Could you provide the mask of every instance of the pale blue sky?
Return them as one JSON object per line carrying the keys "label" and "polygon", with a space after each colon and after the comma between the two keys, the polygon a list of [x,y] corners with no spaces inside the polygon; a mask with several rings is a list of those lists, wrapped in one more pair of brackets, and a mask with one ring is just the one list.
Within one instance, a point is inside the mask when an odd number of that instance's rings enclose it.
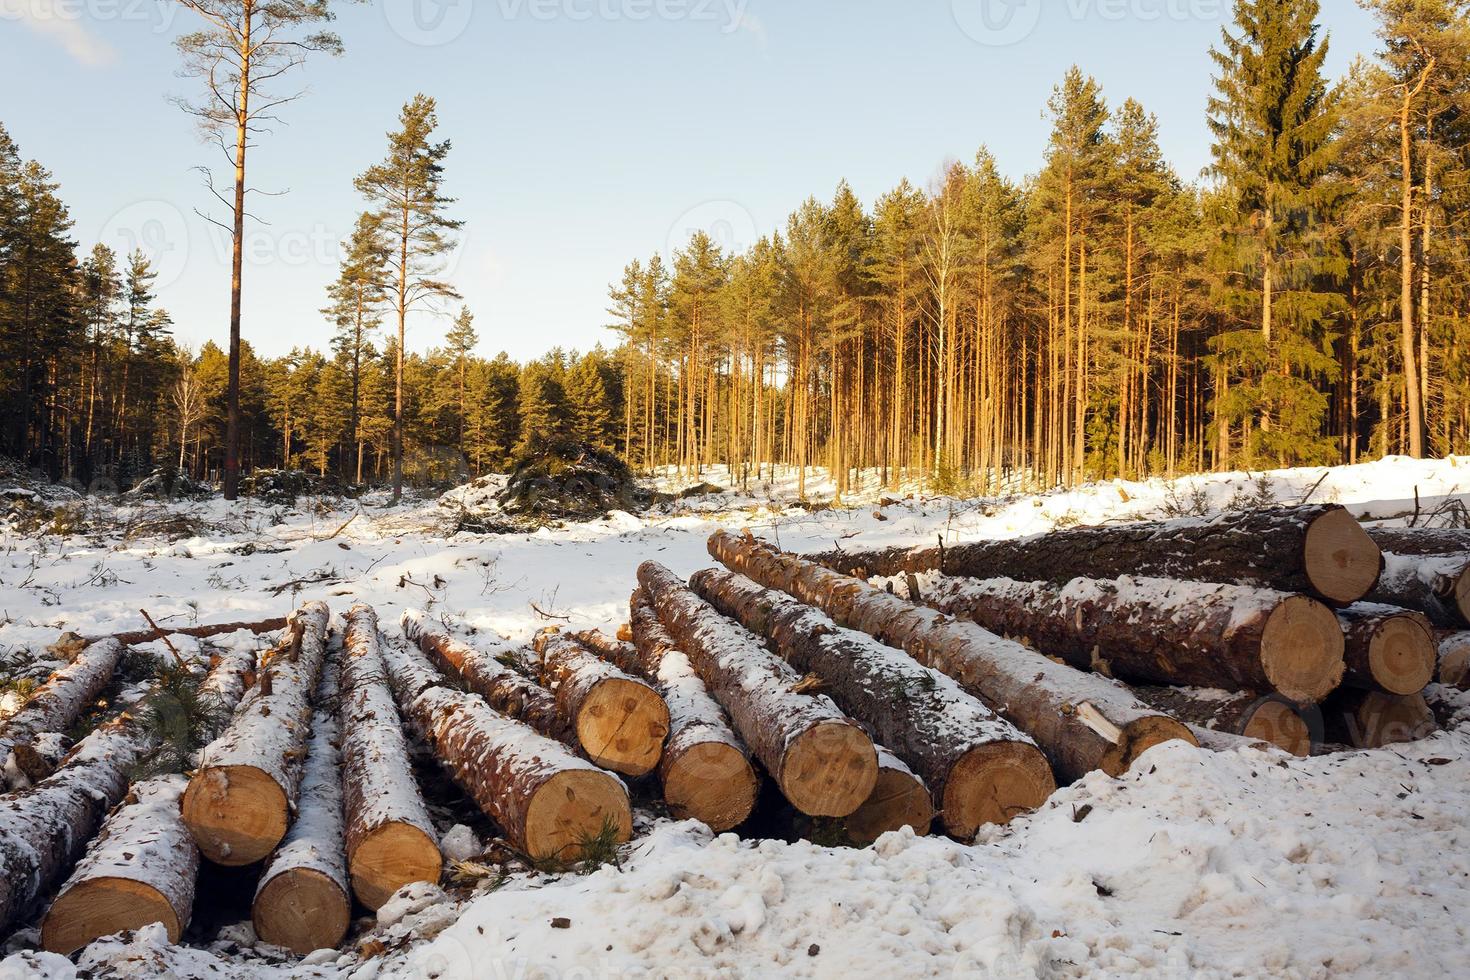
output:
{"label": "pale blue sky", "polygon": [[[288,195],[257,199],[254,210],[272,223],[249,231],[245,336],[266,354],[328,343],[329,328],[317,312],[360,204],[351,179],[380,156],[401,104],[419,90],[438,98],[443,135],[454,141],[446,186],[467,229],[450,275],[477,315],[483,350],[529,359],[554,345],[582,348],[613,339],[604,329],[607,286],[630,259],[668,250],[700,226],[742,247],[775,227],[808,194],[826,199],[845,176],[866,204],[904,178],[926,186],[947,159],[970,158],[983,142],[1015,178],[1037,170],[1048,131],[1041,111],[1053,86],[1073,62],[1098,78],[1111,105],[1133,96],[1160,117],[1165,151],[1182,174],[1192,178],[1209,159],[1204,107],[1210,86],[1208,50],[1230,13],[1226,0],[480,0],[379,0],[367,6],[344,6],[337,26],[349,49],[342,59],[318,58],[296,80],[310,90],[253,154],[254,183]],[[84,247],[101,238],[121,249],[137,238],[158,258],[177,335],[192,344],[225,336],[228,293],[228,244],[193,212],[212,203],[193,167],[218,160],[167,96],[195,92],[178,76],[172,36],[195,25],[191,15],[167,0],[0,0],[0,118],[26,154],[48,165],[60,181]],[[1371,20],[1349,0],[1326,0],[1323,21],[1333,35],[1333,73],[1374,45]],[[410,325],[409,347],[423,350],[441,340],[447,321],[424,316]]]}

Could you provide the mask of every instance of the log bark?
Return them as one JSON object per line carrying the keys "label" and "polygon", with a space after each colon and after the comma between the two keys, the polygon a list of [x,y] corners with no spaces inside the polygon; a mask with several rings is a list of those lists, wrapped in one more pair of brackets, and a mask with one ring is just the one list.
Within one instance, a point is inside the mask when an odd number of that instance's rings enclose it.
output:
{"label": "log bark", "polygon": [[[210,698],[227,711],[223,716],[219,728],[223,729],[241,703],[246,692],[255,685],[257,660],[255,650],[236,650],[217,655],[211,659],[209,674],[201,684],[199,694],[201,698]],[[216,738],[220,732],[216,731],[211,734]]]}
{"label": "log bark", "polygon": [[1226,514],[1213,518],[1065,529],[1021,540],[990,541],[915,550],[896,549],[866,553],[830,553],[814,559],[834,570],[862,578],[931,571],[976,578],[1006,577],[1022,581],[1046,581],[1061,585],[1077,577],[1109,580],[1131,575],[1247,585],[1312,595],[1337,606],[1357,602],[1372,590],[1383,567],[1380,549],[1347,510],[1335,504]]}
{"label": "log bark", "polygon": [[878,760],[878,776],[873,791],[856,812],[845,819],[845,827],[852,841],[862,847],[871,844],[884,834],[911,827],[916,835],[925,836],[930,832],[935,816],[931,790],[913,770],[895,755],[880,745],[876,745]]}
{"label": "log bark", "polygon": [[1438,730],[1437,720],[1422,694],[1402,697],[1375,691],[1368,692],[1344,690],[1323,706],[1327,737],[1331,741],[1361,749],[1376,749],[1403,742],[1417,741],[1428,737]]}
{"label": "log bark", "polygon": [[67,956],[103,937],[140,929],[155,923],[163,924],[172,943],[179,943],[192,915],[200,857],[196,845],[180,815],[180,802],[188,781],[177,775],[149,780],[132,788],[122,806],[107,818],[105,825],[43,919],[40,944],[47,951]]}
{"label": "log bark", "polygon": [[690,585],[701,598],[770,642],[771,648],[801,674],[819,676],[836,705],[863,725],[928,784],[948,833],[971,840],[980,826],[988,823],[1003,824],[1042,805],[1056,788],[1051,768],[1035,743],[949,677],[862,633],[840,629],[820,611],[734,573],[708,569],[695,575]]}
{"label": "log bark", "polygon": [[334,657],[325,661],[314,699],[310,738],[296,802],[296,817],[283,841],[270,857],[262,871],[252,905],[252,920],[257,936],[267,944],[288,949],[299,956],[341,945],[350,923],[351,903],[344,837],[342,770],[337,717],[340,663]]}
{"label": "log bark", "polygon": [[182,803],[183,816],[206,859],[231,868],[253,864],[266,858],[283,840],[294,815],[312,717],[311,700],[321,674],[329,612],[323,603],[309,603],[291,616],[291,639],[262,668],[255,688],[237,712],[227,730],[204,750],[200,767],[191,780]]}
{"label": "log bark", "polygon": [[632,820],[628,793],[622,782],[525,725],[494,712],[482,699],[442,686],[443,681],[418,651],[389,644],[382,648],[399,710],[429,744],[460,787],[497,823],[512,844],[535,860],[579,858],[588,843],[606,832],[619,843],[630,839]]}
{"label": "log bark", "polygon": [[471,691],[482,698],[497,712],[528,725],[546,737],[574,746],[576,735],[573,718],[562,716],[554,695],[544,687],[503,663],[504,654],[497,655],[477,649],[453,637],[419,612],[407,611],[400,620],[404,635],[422,651],[439,670],[450,676],[460,678]]}
{"label": "log bark", "polygon": [[670,727],[669,711],[661,696],[653,687],[601,659],[572,638],[552,631],[539,635],[534,646],[540,657],[540,673],[543,684],[554,693],[560,716],[572,720],[578,745],[586,756],[598,766],[634,778],[646,775],[657,768]]}
{"label": "log bark", "polygon": [[400,718],[386,679],[376,614],[371,607],[358,605],[349,613],[344,646],[341,699],[342,763],[346,821],[346,849],[352,889],[364,906],[376,911],[403,885],[423,881],[438,883],[442,870],[442,860],[433,826],[412,770]]}
{"label": "log bark", "polygon": [[1275,691],[1300,704],[1319,703],[1340,685],[1344,674],[1344,637],[1332,610],[1314,599],[1258,588],[1130,577],[1109,581],[1077,579],[1062,587],[1046,582],[962,579],[936,574],[926,575],[920,584],[925,604],[975,623],[998,635],[1026,640],[1044,655],[1058,657],[1080,670],[1096,670],[1131,681],[1239,691]]}
{"label": "log bark", "polygon": [[1362,690],[1376,690],[1399,697],[1420,694],[1434,680],[1438,659],[1433,629],[1428,619],[1421,614],[1393,607],[1360,602],[1337,613],[1346,639],[1346,685]]}
{"label": "log bark", "polygon": [[112,637],[125,646],[141,645],[164,637],[183,636],[199,639],[207,639],[242,632],[261,634],[276,632],[285,629],[288,624],[287,618],[274,618],[269,620],[257,622],[245,622],[181,628],[165,627],[160,631],[151,629],[119,633]]}
{"label": "log bark", "polygon": [[877,779],[877,755],[870,738],[826,697],[796,693],[802,678],[793,668],[761,647],[756,637],[722,617],[665,567],[649,561],[639,569],[639,581],[667,631],[720,702],[728,709],[736,729],[796,809],[811,816],[847,817],[857,810],[871,794]]}
{"label": "log bark", "polygon": [[1416,610],[1427,616],[1435,626],[1454,629],[1470,626],[1470,529],[1400,529],[1370,528],[1368,532],[1385,553],[1385,570],[1379,585],[1369,597],[1370,601]]}
{"label": "log bark", "polygon": [[1438,635],[1438,656],[1437,679],[1438,683],[1461,690],[1470,690],[1470,632],[1446,632]]}
{"label": "log bark", "polygon": [[1053,662],[1016,642],[1005,640],[970,622],[957,621],[935,610],[919,607],[860,581],[782,552],[758,541],[719,532],[709,540],[710,552],[727,566],[765,586],[779,589],[823,610],[841,626],[867,633],[885,644],[905,650],[919,662],[947,674],[1035,739],[1061,779],[1076,780],[1097,769],[1119,776],[1152,746],[1175,739],[1196,743],[1185,725],[1146,706],[1129,692],[1102,677]]}
{"label": "log bark", "polygon": [[1141,686],[1134,689],[1140,700],[1198,729],[1274,746],[1299,757],[1310,757],[1314,740],[1309,718],[1293,703],[1282,696],[1235,693],[1223,691],[1151,686]]}
{"label": "log bark", "polygon": [[110,683],[125,651],[124,645],[111,638],[89,644],[74,661],[57,671],[33,693],[21,709],[0,725],[0,762],[5,762],[16,749],[26,747],[42,733],[65,733]]}
{"label": "log bark", "polygon": [[596,632],[577,634],[578,641],[625,671],[654,682],[670,714],[670,733],[657,769],[666,802],[675,818],[699,820],[717,833],[728,831],[747,821],[758,799],[759,777],[751,761],[749,751],[730,726],[728,717],[663,627],[641,589],[630,598],[630,642],[619,642]]}

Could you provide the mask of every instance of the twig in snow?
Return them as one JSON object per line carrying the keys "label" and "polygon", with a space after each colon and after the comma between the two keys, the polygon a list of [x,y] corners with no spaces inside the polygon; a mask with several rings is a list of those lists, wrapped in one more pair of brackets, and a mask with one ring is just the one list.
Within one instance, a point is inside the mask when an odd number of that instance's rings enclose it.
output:
{"label": "twig in snow", "polygon": [[171,641],[168,636],[158,625],[146,610],[140,610],[140,613],[147,622],[157,633],[157,639],[161,639],[165,645],[173,655],[180,667],[186,666],[185,660]]}

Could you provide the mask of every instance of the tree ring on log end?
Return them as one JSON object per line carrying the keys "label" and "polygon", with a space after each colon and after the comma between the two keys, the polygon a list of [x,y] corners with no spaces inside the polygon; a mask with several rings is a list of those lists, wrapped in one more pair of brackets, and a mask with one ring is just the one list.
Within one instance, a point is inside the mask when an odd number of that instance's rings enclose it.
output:
{"label": "tree ring on log end", "polygon": [[784,752],[777,779],[784,795],[801,812],[811,816],[846,817],[855,812],[870,796],[878,776],[877,753],[871,741],[857,726],[840,722],[824,722],[813,726],[794,738]]}
{"label": "tree ring on log end", "polygon": [[1433,682],[1438,656],[1432,635],[1412,616],[1397,616],[1383,621],[1370,643],[1369,652],[1369,665],[1373,679],[1388,693],[1403,696],[1420,694]]}
{"label": "tree ring on log end", "polygon": [[182,800],[182,815],[204,857],[213,862],[228,867],[241,867],[256,863],[268,857],[284,837],[288,827],[288,803],[284,792],[274,779],[254,766],[229,766],[203,769],[192,778]]}
{"label": "tree ring on log end", "polygon": [[82,881],[70,888],[55,901],[42,922],[41,943],[46,951],[67,957],[100,938],[158,923],[165,925],[170,943],[180,943],[183,925],[169,901],[156,889],[137,881],[123,878],[107,877]]}
{"label": "tree ring on log end", "polygon": [[1437,730],[1436,718],[1423,696],[1418,694],[1405,697],[1389,695],[1381,692],[1371,692],[1362,697],[1352,719],[1355,728],[1349,732],[1357,748],[1375,749],[1394,744],[1417,741],[1427,737]]}
{"label": "tree ring on log end", "polygon": [[1437,677],[1440,684],[1463,690],[1470,686],[1470,634],[1465,639],[1457,641],[1446,641],[1440,655]]}
{"label": "tree ring on log end", "polygon": [[1260,702],[1250,715],[1240,732],[1242,736],[1271,744],[1304,759],[1312,754],[1312,738],[1310,726],[1295,707],[1281,700],[1270,698]]}
{"label": "tree ring on log end", "polygon": [[755,805],[759,786],[756,774],[747,757],[733,746],[721,741],[695,744],[675,758],[667,761],[664,770],[664,796],[671,810],[679,819],[699,819],[718,834],[727,831],[746,821]]}
{"label": "tree ring on log end", "polygon": [[1347,509],[1334,509],[1313,522],[1305,537],[1303,563],[1308,579],[1319,594],[1331,601],[1346,605],[1356,602],[1373,590],[1383,569],[1382,551]]}
{"label": "tree ring on log end", "polygon": [[1276,607],[1270,614],[1261,638],[1261,658],[1266,677],[1276,691],[1299,704],[1319,703],[1340,685],[1345,671],[1345,655],[1346,643],[1342,627],[1334,613],[1321,603],[1303,596],[1292,596]]}
{"label": "tree ring on log end", "polygon": [[354,893],[364,906],[376,911],[402,886],[416,882],[438,883],[442,871],[442,857],[436,842],[419,828],[405,823],[391,822],[377,828],[362,838],[353,850],[349,860],[350,876]]}
{"label": "tree ring on log end", "polygon": [[611,827],[616,842],[623,843],[631,838],[632,816],[627,792],[620,781],[607,773],[586,769],[572,769],[557,772],[535,790],[526,811],[525,824],[525,850],[532,859],[577,859],[586,845]]}
{"label": "tree ring on log end", "polygon": [[296,869],[275,876],[260,891],[254,901],[252,919],[257,935],[265,943],[286,948],[301,957],[321,949],[336,949],[345,937],[350,924],[350,901],[337,882],[322,872],[310,869]]}
{"label": "tree ring on log end", "polygon": [[660,696],[647,685],[630,680],[615,678],[600,682],[585,698],[576,719],[576,732],[579,743],[591,761],[600,767],[633,777],[645,776],[657,766],[670,725],[667,707]]}
{"label": "tree ring on log end", "polygon": [[924,836],[929,833],[935,814],[933,804],[928,791],[922,782],[911,773],[881,767],[873,791],[861,807],[846,819],[846,829],[853,842],[865,845],[872,843],[885,833],[899,830],[905,826],[912,827],[916,835]]}
{"label": "tree ring on log end", "polygon": [[1198,741],[1186,725],[1166,716],[1151,715],[1134,722],[1123,729],[1123,736],[1118,745],[1111,748],[1102,758],[1100,768],[1107,774],[1115,777],[1120,776],[1129,770],[1139,757],[1152,748],[1169,741],[1179,740],[1198,747]]}
{"label": "tree ring on log end", "polygon": [[981,826],[988,824],[1005,825],[1016,817],[1039,808],[1056,790],[1054,775],[1043,753],[1034,746],[1023,742],[997,742],[977,746],[966,753],[950,770],[942,796],[942,818],[948,833],[961,840],[972,840]]}

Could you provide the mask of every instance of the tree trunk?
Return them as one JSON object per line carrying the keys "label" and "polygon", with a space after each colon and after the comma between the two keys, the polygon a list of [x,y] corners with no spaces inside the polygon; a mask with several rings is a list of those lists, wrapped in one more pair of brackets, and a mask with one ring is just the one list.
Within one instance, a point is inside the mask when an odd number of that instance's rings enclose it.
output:
{"label": "tree trunk", "polygon": [[972,839],[981,825],[1003,824],[1042,805],[1056,788],[1049,766],[1034,742],[962,689],[954,680],[861,633],[837,629],[825,615],[780,593],[763,589],[745,577],[709,569],[694,576],[694,591],[720,611],[770,641],[771,648],[802,674],[819,676],[836,705],[863,724],[926,782],[949,832],[960,839]]}
{"label": "tree trunk", "polygon": [[209,674],[200,685],[199,694],[201,698],[213,698],[219,706],[226,709],[215,730],[209,733],[210,739],[216,738],[228,724],[233,711],[241,702],[245,693],[255,684],[256,670],[256,655],[253,649],[244,649],[221,654],[211,659]]}
{"label": "tree trunk", "polygon": [[637,591],[630,602],[632,643],[621,643],[597,633],[579,634],[578,640],[629,673],[640,675],[655,683],[669,710],[670,731],[658,769],[666,803],[677,819],[696,819],[720,834],[746,822],[757,802],[760,778],[750,760],[749,750],[734,732],[726,714],[662,626],[642,590]]}
{"label": "tree trunk", "polygon": [[540,674],[543,684],[554,693],[560,716],[573,721],[577,743],[587,758],[599,766],[630,777],[641,777],[653,771],[658,765],[670,727],[669,711],[662,698],[650,685],[605,662],[571,638],[550,631],[537,637],[535,647],[540,657]]}
{"label": "tree trunk", "polygon": [[785,662],[765,651],[753,636],[721,616],[669,570],[651,561],[639,568],[639,581],[668,632],[715,695],[728,710],[737,730],[795,808],[811,816],[846,817],[856,811],[871,794],[877,779],[877,758],[871,740],[826,697],[797,693],[803,678]]}
{"label": "tree trunk", "polygon": [[986,578],[1001,576],[1023,581],[1047,581],[1063,584],[1077,577],[1112,579],[1134,575],[1259,586],[1292,593],[1307,593],[1336,605],[1351,605],[1372,591],[1383,565],[1379,548],[1346,509],[1335,504],[1223,514],[1215,518],[1066,529],[1020,540],[984,541],[944,548],[912,550],[896,549],[872,553],[832,553],[812,558],[836,571],[861,577],[938,570],[953,575]]}
{"label": "tree trunk", "polygon": [[202,764],[191,780],[182,803],[183,816],[206,859],[232,868],[253,864],[269,856],[285,836],[295,812],[311,718],[311,698],[321,674],[329,612],[324,603],[308,603],[291,617],[291,639],[262,666],[254,693],[237,712],[228,730],[203,751]]}
{"label": "tree trunk", "polygon": [[382,649],[398,706],[460,786],[503,831],[512,844],[534,860],[578,858],[591,841],[606,833],[621,844],[631,838],[632,820],[628,792],[620,780],[572,754],[565,747],[490,709],[483,700],[443,686],[444,679],[418,652],[389,645]]}
{"label": "tree trunk", "polygon": [[931,790],[914,771],[890,751],[880,745],[875,745],[878,759],[878,775],[873,791],[856,812],[847,817],[844,824],[848,834],[854,843],[864,847],[871,844],[884,834],[911,827],[916,835],[925,836],[930,832],[935,816]]}
{"label": "tree trunk", "polygon": [[1393,529],[1373,528],[1368,533],[1385,553],[1385,572],[1369,600],[1423,612],[1436,626],[1454,629],[1470,626],[1470,529]]}
{"label": "tree trunk", "polygon": [[133,788],[123,806],[108,817],[100,833],[42,920],[40,945],[49,952],[67,956],[103,937],[140,929],[156,922],[164,925],[171,943],[179,943],[192,915],[200,853],[180,815],[179,806],[187,781],[181,776],[171,775],[143,782]]}
{"label": "tree trunk", "polygon": [[437,883],[443,867],[435,832],[413,772],[398,712],[387,685],[376,614],[370,606],[355,606],[348,616],[341,681],[342,763],[346,826],[346,855],[353,891],[364,906],[376,911],[402,886],[419,881]]}
{"label": "tree trunk", "polygon": [[752,538],[742,539],[721,531],[709,540],[710,553],[731,568],[769,587],[778,588],[820,608],[842,626],[868,633],[883,643],[903,649],[920,662],[950,676],[1034,738],[1062,779],[1076,780],[1099,768],[1110,775],[1121,775],[1149,748],[1174,739],[1195,743],[1186,726],[1148,708],[1124,689],[1104,679],[1054,662],[1014,642],[1004,640],[971,623],[954,621],[935,611],[922,608],[858,581],[781,552]]}
{"label": "tree trunk", "polygon": [[0,763],[14,752],[25,749],[42,733],[64,733],[98,697],[111,681],[126,648],[114,639],[104,639],[88,645],[74,661],[56,672],[32,694],[23,707],[0,726]]}
{"label": "tree trunk", "polygon": [[1323,706],[1328,740],[1360,749],[1377,749],[1393,744],[1421,740],[1434,733],[1438,727],[1433,713],[1422,694],[1403,697],[1377,692],[1348,691],[1344,690]]}
{"label": "tree trunk", "polygon": [[235,109],[234,184],[232,207],[231,292],[227,375],[225,451],[222,494],[226,501],[235,501],[238,495],[240,471],[240,398],[242,355],[241,334],[243,281],[243,265],[246,183],[246,162],[250,139],[253,54],[252,33],[254,18],[247,10],[242,22],[238,55],[239,83],[237,104]]}
{"label": "tree trunk", "polygon": [[1276,695],[1236,694],[1185,687],[1138,686],[1133,689],[1140,700],[1196,728],[1273,745],[1299,757],[1310,757],[1313,745],[1313,733],[1307,719],[1299,708],[1287,699]]}
{"label": "tree trunk", "polygon": [[1470,691],[1470,632],[1451,632],[1438,634],[1438,665],[1436,679],[1439,684],[1465,691]]}
{"label": "tree trunk", "polygon": [[1363,690],[1375,690],[1398,696],[1419,695],[1434,679],[1438,659],[1433,629],[1429,621],[1420,614],[1393,607],[1362,603],[1339,612],[1338,617],[1346,639],[1346,685]]}
{"label": "tree trunk", "polygon": [[304,956],[320,949],[335,949],[343,941],[350,923],[351,906],[346,858],[343,848],[344,835],[342,771],[335,709],[339,698],[339,664],[334,657],[324,664],[316,694],[311,734],[298,797],[298,814],[286,837],[263,868],[252,905],[252,922],[260,940]]}
{"label": "tree trunk", "polygon": [[961,579],[933,573],[918,581],[923,595],[908,597],[975,623],[998,635],[1025,640],[1046,656],[1056,657],[1081,670],[1094,670],[1130,681],[1242,691],[1276,691],[1299,704],[1320,703],[1342,683],[1345,641],[1333,612],[1313,599],[1263,589],[1127,577],[1112,581],[1077,579],[1062,587],[1045,582]]}

